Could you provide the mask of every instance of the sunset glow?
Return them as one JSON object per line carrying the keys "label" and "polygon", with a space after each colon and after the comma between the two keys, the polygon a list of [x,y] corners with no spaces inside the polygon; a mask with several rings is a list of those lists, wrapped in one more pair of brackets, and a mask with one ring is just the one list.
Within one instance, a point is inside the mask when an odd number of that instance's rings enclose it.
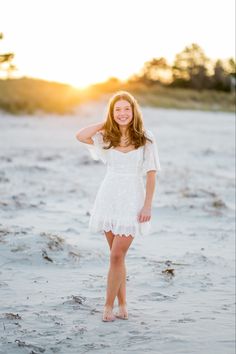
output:
{"label": "sunset glow", "polygon": [[118,2],[106,0],[97,1],[89,0],[85,1],[71,0],[67,1],[43,0],[39,1],[23,0],[9,0],[4,2],[0,0],[0,32],[4,33],[4,38],[0,43],[0,52],[11,51],[15,53],[14,62],[18,69],[17,76],[28,76],[68,83],[78,87],[83,87],[92,83],[103,81],[110,77],[125,79],[140,70],[145,62],[155,57],[165,57],[169,62],[173,61],[175,55],[192,42],[198,43],[211,59],[234,57],[234,30],[234,0],[227,0],[227,7],[223,1],[185,0],[174,1],[166,0],[165,2],[157,0],[126,1],[122,0]]}

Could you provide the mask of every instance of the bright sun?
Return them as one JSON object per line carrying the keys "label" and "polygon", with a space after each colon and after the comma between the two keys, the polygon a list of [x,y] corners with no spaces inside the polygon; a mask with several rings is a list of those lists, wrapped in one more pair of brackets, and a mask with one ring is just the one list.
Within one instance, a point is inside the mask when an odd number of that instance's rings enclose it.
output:
{"label": "bright sun", "polygon": [[9,0],[2,3],[0,14],[1,30],[4,34],[4,39],[1,43],[1,52],[15,52],[15,64],[20,71],[16,74],[67,83],[79,88],[83,88],[93,83],[104,81],[111,77],[116,77],[123,80],[139,72],[145,62],[155,57],[164,57],[171,62],[176,54],[193,42],[198,43],[210,58],[221,58],[234,57],[234,0],[228,0],[225,7],[223,0],[214,2],[214,16],[209,16],[212,12],[212,1],[204,1],[204,12],[202,6],[194,6],[194,17],[191,12],[196,0],[183,0],[179,2],[150,0],[131,1],[121,0],[117,3],[113,0],[102,0],[98,1],[90,0],[83,1],[77,0],[49,0],[34,1],[30,0]]}

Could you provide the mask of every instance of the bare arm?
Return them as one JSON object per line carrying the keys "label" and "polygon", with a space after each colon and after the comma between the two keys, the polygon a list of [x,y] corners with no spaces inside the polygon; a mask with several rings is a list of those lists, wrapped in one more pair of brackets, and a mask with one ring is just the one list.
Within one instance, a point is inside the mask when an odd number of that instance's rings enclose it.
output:
{"label": "bare arm", "polygon": [[156,171],[149,171],[147,172],[146,183],[146,195],[145,199],[144,206],[148,208],[151,208],[152,205],[152,201],[155,190],[156,178]]}
{"label": "bare arm", "polygon": [[90,144],[93,144],[93,140],[90,138],[94,135],[99,131],[102,130],[105,122],[101,122],[103,123],[98,123],[90,125],[86,127],[80,129],[76,134],[76,139],[77,139],[82,142]]}
{"label": "bare arm", "polygon": [[156,181],[156,172],[154,169],[153,171],[149,171],[147,172],[146,183],[146,195],[143,208],[141,210],[138,218],[139,222],[145,222],[150,220],[151,219],[151,215],[152,201],[155,189]]}

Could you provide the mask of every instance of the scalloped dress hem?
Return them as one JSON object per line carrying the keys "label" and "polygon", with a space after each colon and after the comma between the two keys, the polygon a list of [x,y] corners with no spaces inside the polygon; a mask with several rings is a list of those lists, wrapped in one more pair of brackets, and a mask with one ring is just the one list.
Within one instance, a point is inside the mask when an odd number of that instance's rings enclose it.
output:
{"label": "scalloped dress hem", "polygon": [[90,232],[97,233],[97,232],[103,234],[110,231],[116,236],[118,236],[122,237],[123,236],[127,237],[132,236],[133,238],[137,236],[139,237],[142,236],[149,234],[151,223],[150,221],[142,223],[137,223],[133,225],[125,226],[118,226],[114,224],[108,223],[109,224],[104,223],[104,219],[103,221],[97,221],[95,222],[93,218],[90,219],[89,228]]}

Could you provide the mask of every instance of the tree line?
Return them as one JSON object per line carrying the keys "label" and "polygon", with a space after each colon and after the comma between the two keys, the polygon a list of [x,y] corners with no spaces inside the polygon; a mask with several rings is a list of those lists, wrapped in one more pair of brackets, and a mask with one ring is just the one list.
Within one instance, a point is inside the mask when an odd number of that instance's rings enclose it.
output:
{"label": "tree line", "polygon": [[[173,64],[169,64],[164,57],[153,58],[145,63],[139,72],[128,79],[128,82],[142,83],[147,86],[156,85],[156,84],[171,87],[188,88],[200,90],[206,89],[211,90],[215,90],[229,92],[235,91],[236,83],[236,65],[234,57],[226,60],[219,59],[215,61],[207,57],[202,48],[195,42],[184,48],[181,52],[176,54]],[[9,79],[16,70],[16,67],[13,63],[14,53],[7,53],[3,54],[0,54],[0,73],[4,72]],[[0,40],[3,40],[3,34],[0,32]]]}
{"label": "tree line", "polygon": [[197,89],[197,90],[210,89],[229,92],[235,90],[236,82],[236,64],[234,58],[230,58],[224,61],[220,59],[214,61],[207,57],[201,47],[195,42],[184,48],[181,52],[176,54],[173,64],[169,64],[164,57],[156,58],[146,62],[138,74],[133,75],[130,79],[130,81],[143,83],[147,85],[152,85],[159,84],[171,87],[175,87]]}

